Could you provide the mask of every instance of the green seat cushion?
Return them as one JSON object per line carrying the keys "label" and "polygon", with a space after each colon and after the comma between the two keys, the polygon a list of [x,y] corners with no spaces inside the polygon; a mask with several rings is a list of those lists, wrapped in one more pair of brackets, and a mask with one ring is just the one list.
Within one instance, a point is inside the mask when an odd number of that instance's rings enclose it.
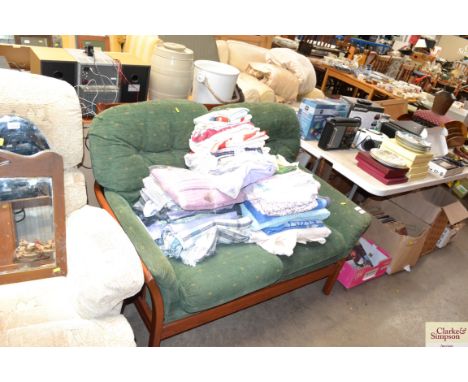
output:
{"label": "green seat cushion", "polygon": [[323,245],[315,242],[304,244],[297,244],[291,257],[284,256],[279,257],[283,264],[283,272],[281,280],[290,279],[321,268],[327,265],[332,264],[346,255],[345,251],[346,247],[343,237],[337,230],[331,228],[332,234],[327,238],[327,242]]}
{"label": "green seat cushion", "polygon": [[181,306],[188,312],[198,312],[227,302],[272,284],[276,282],[281,277],[283,270],[282,262],[278,257],[267,252],[255,244],[232,244],[230,245],[218,245],[216,254],[198,263],[196,267],[187,266],[175,259],[170,260],[179,283],[179,294],[181,301]]}

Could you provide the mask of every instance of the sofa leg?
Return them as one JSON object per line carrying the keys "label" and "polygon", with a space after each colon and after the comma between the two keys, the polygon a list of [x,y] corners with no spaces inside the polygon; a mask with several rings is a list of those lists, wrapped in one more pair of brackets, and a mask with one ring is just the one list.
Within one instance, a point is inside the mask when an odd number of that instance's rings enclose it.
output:
{"label": "sofa leg", "polygon": [[148,347],[156,347],[160,346],[162,333],[164,312],[162,304],[162,298],[155,296],[150,293],[151,303],[151,307],[146,300],[146,291],[147,285],[145,285],[140,293],[136,296],[134,301],[137,309],[149,332],[149,336]]}
{"label": "sofa leg", "polygon": [[324,286],[323,289],[323,293],[328,296],[331,292],[333,288],[339,274],[345,261],[345,259],[343,259],[336,263],[336,265],[335,270],[328,276]]}
{"label": "sofa leg", "polygon": [[148,344],[149,347],[160,347],[161,340],[162,324],[158,329],[158,325],[155,326],[157,327],[152,327],[150,331],[150,336]]}
{"label": "sofa leg", "polygon": [[[160,290],[151,274],[143,263],[144,285],[141,291],[135,298],[135,305],[150,334],[148,344],[151,347],[159,347],[160,345],[164,323],[164,308],[163,299]],[[147,301],[147,294],[148,292],[151,302],[151,307]]]}

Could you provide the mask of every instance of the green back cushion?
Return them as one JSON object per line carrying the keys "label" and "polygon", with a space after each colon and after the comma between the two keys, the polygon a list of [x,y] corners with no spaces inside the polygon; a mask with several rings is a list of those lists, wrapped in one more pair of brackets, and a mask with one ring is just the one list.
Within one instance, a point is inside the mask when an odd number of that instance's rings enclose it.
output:
{"label": "green back cushion", "polygon": [[[194,127],[192,120],[208,111],[202,104],[181,100],[160,100],[119,106],[109,109],[95,117],[91,125],[89,135],[91,157],[94,175],[97,182],[107,189],[117,192],[132,204],[138,199],[139,191],[143,185],[141,180],[149,174],[148,167],[157,164],[184,167],[184,156],[189,150],[189,140]],[[250,108],[254,124],[267,132],[270,138],[267,142],[273,154],[280,154],[290,161],[294,161],[299,149],[299,126],[294,110],[287,106],[271,103],[242,103],[215,108],[234,107],[245,107]]]}
{"label": "green back cushion", "polygon": [[184,167],[184,161],[183,156],[189,151],[189,141],[193,128],[193,119],[207,112],[203,105],[183,100],[162,100],[117,106],[107,110],[93,119],[89,133],[90,151],[94,175],[97,182],[106,188],[122,195],[128,202],[133,203],[138,199],[139,192],[143,185],[141,180],[149,174],[148,166],[158,164]]}

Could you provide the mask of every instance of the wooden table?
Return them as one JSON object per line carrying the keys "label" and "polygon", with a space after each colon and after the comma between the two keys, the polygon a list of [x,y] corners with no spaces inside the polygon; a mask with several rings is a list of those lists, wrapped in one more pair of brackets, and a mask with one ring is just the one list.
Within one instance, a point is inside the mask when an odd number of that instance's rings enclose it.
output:
{"label": "wooden table", "polygon": [[326,71],[329,67],[325,62],[323,59],[315,57],[308,57],[310,61],[313,65],[315,69]]}
{"label": "wooden table", "polygon": [[358,79],[353,75],[344,72],[332,67],[328,67],[326,71],[324,79],[322,85],[321,90],[325,93],[328,78],[334,78],[351,86],[355,88],[352,95],[353,97],[357,97],[358,90],[361,90],[368,94],[367,97],[370,101],[373,99],[375,94],[381,94],[385,96],[390,99],[400,98],[375,85],[366,82]]}

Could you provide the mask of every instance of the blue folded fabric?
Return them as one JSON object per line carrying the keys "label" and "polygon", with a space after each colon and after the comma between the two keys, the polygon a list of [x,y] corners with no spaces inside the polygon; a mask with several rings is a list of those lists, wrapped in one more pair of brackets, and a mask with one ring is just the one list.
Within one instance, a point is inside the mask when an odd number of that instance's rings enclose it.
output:
{"label": "blue folded fabric", "polygon": [[319,220],[312,220],[308,221],[291,221],[281,225],[262,229],[262,231],[268,235],[271,235],[292,229],[300,229],[317,228],[321,228],[325,226],[323,222]]}
{"label": "blue folded fabric", "polygon": [[322,221],[326,219],[330,216],[330,211],[323,207],[328,205],[329,201],[324,198],[317,198],[318,205],[312,210],[296,214],[281,216],[268,216],[260,213],[248,200],[239,205],[241,206],[242,215],[250,217],[252,220],[252,230],[256,231],[271,227],[275,227],[289,222],[302,221],[312,221],[318,220]]}

